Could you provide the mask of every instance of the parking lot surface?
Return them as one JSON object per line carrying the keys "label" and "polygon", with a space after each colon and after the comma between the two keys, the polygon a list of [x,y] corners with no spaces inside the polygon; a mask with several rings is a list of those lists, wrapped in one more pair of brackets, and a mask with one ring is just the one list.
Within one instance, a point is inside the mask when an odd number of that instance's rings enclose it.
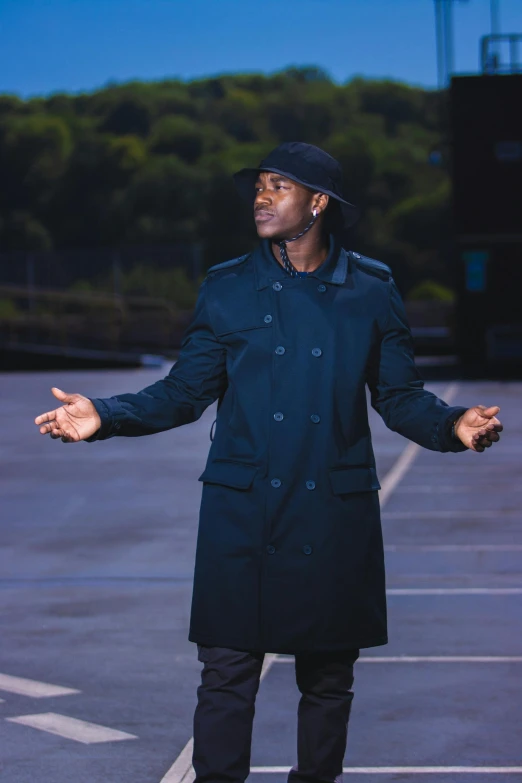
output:
{"label": "parking lot surface", "polygon": [[[1,460],[0,583],[0,782],[8,783],[192,783],[190,759],[193,714],[201,667],[193,644],[187,640],[201,475],[207,455],[214,405],[194,424],[145,438],[116,438],[100,443],[65,444],[40,435],[33,417],[56,406],[49,387],[100,397],[142,389],[166,373],[166,369],[16,373],[0,375]],[[402,437],[387,430],[376,414],[370,416],[378,467],[387,562],[390,642],[387,646],[363,650],[355,669],[355,694],[345,765],[346,782],[428,781],[432,783],[522,782],[522,435],[521,384],[493,382],[433,383],[428,387],[454,404],[499,404],[505,429],[499,444],[483,453],[441,454],[413,447]],[[292,657],[267,655],[256,711],[250,780],[254,783],[283,783],[296,757],[296,713],[298,698]]]}

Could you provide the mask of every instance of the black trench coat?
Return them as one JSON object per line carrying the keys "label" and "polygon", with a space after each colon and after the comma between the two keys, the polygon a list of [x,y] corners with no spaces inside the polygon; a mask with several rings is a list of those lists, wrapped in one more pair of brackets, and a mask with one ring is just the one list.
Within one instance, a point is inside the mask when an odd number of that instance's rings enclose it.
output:
{"label": "black trench coat", "polygon": [[369,386],[373,407],[381,414],[387,426],[426,448],[439,451],[459,451],[465,448],[451,437],[451,424],[466,408],[451,407],[424,388],[414,364],[410,333],[400,297],[387,266],[340,248],[331,237],[329,258],[307,278],[291,278],[272,256],[269,241],[262,241],[253,254],[211,268],[200,289],[194,317],[185,334],[179,359],[166,377],[136,394],[122,394],[106,399],[92,399],[102,419],[102,427],[90,440],[155,433],[195,421],[212,402],[219,399],[215,432],[204,473],[193,590],[189,640],[199,644],[286,653],[368,647],[387,643],[385,576],[376,469],[368,422],[365,385]]}

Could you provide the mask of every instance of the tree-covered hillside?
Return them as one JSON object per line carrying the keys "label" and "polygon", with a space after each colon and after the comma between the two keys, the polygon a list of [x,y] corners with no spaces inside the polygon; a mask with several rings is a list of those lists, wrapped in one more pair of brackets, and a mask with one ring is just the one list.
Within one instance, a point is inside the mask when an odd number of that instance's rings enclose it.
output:
{"label": "tree-covered hillside", "polygon": [[363,218],[346,239],[345,245],[391,264],[404,290],[427,277],[448,283],[445,257],[449,226],[449,182],[445,167],[430,165],[430,153],[441,148],[443,136],[443,95],[395,83],[356,79],[341,87],[316,68],[299,68],[272,75],[232,75],[195,81],[132,82],[78,95],[60,94],[24,101],[12,96],[0,96],[0,247],[4,250],[26,250],[203,241],[206,266],[244,252],[256,241],[250,212],[239,203],[230,175],[242,166],[255,165],[270,149],[285,140],[306,141],[321,146],[342,162],[348,198],[363,208]]}

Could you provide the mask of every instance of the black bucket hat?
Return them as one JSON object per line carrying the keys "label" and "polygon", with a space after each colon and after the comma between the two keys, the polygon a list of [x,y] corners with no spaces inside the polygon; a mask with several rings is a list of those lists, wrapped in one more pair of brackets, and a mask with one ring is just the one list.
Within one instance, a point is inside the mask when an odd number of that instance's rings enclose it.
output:
{"label": "black bucket hat", "polygon": [[339,162],[323,150],[313,145],[301,142],[285,142],[274,149],[261,162],[257,168],[244,168],[232,175],[236,186],[243,199],[253,201],[255,194],[254,188],[259,172],[266,171],[280,174],[316,192],[325,193],[338,202],[345,228],[353,225],[359,216],[359,211],[357,207],[346,200],[342,194],[342,171]]}

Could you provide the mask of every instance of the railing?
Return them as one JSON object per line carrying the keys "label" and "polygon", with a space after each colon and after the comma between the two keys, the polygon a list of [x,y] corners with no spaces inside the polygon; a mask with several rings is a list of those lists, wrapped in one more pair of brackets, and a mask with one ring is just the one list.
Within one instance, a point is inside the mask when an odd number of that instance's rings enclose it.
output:
{"label": "railing", "polygon": [[192,313],[202,272],[202,246],[195,243],[178,243],[173,245],[137,246],[114,248],[83,248],[44,252],[14,251],[0,253],[0,364],[8,367],[14,354],[58,355],[65,357],[87,358],[110,354],[116,362],[144,354],[175,355],[180,346],[182,335]]}
{"label": "railing", "polygon": [[165,300],[134,296],[115,296],[92,293],[78,293],[48,290],[32,290],[29,294],[26,287],[18,286],[0,285],[0,302],[4,303],[0,311],[0,349],[14,351],[18,345],[22,351],[25,346],[52,346],[62,351],[69,351],[90,349],[95,351],[170,354],[178,350],[183,332],[190,320],[192,310],[180,310]]}
{"label": "railing", "polygon": [[519,46],[522,42],[522,34],[490,34],[481,38],[480,48],[481,64],[483,74],[494,75],[522,73],[522,62],[519,58]]}

